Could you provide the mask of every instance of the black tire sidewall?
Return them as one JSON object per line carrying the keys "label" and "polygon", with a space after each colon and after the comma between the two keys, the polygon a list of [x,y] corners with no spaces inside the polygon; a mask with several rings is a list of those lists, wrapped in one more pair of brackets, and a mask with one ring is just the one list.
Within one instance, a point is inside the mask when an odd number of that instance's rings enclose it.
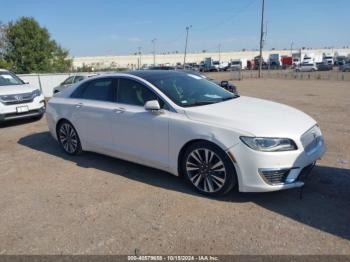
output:
{"label": "black tire sidewall", "polygon": [[[235,168],[231,160],[225,152],[221,148],[214,144],[210,142],[200,141],[201,142],[196,142],[190,145],[185,151],[181,159],[180,168],[181,174],[190,185],[198,192],[205,195],[210,196],[217,196],[224,195],[228,193],[236,186],[237,182],[237,178]],[[194,150],[201,148],[205,148],[210,150],[216,153],[220,157],[224,164],[226,171],[226,180],[224,185],[219,191],[212,193],[203,191],[197,188],[191,181],[187,173],[186,168],[186,161],[190,153]]]}

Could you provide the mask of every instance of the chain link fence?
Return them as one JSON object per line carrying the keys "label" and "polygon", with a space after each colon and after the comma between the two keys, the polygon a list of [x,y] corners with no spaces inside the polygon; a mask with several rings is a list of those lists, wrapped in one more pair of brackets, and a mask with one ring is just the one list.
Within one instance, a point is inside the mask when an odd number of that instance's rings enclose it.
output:
{"label": "chain link fence", "polygon": [[[350,81],[350,72],[342,72],[338,70],[326,71],[304,72],[297,72],[293,70],[262,70],[262,78],[278,79],[295,80],[321,80],[344,81]],[[247,79],[258,78],[258,70],[240,70],[242,71],[216,72],[207,73],[208,76],[216,79],[225,80],[242,80]]]}

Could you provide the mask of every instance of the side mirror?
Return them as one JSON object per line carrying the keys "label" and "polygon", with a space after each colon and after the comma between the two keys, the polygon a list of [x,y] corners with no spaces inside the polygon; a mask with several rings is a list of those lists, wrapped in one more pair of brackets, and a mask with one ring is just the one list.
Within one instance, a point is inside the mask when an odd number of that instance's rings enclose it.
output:
{"label": "side mirror", "polygon": [[221,85],[220,83],[221,87],[227,88],[229,84],[228,81],[221,81]]}
{"label": "side mirror", "polygon": [[156,100],[150,100],[152,101],[147,101],[144,106],[145,110],[150,111],[157,111],[161,109],[158,101]]}

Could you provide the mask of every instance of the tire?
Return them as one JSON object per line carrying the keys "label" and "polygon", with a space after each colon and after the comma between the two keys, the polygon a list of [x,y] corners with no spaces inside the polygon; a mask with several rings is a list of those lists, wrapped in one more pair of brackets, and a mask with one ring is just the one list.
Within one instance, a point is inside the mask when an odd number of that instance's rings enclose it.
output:
{"label": "tire", "polygon": [[231,191],[233,187],[237,184],[237,179],[235,169],[233,164],[225,152],[217,146],[209,142],[202,141],[191,144],[185,151],[181,158],[181,173],[192,187],[199,193],[209,196],[217,196],[226,194]]}
{"label": "tire", "polygon": [[65,152],[70,155],[77,155],[81,153],[82,153],[82,149],[80,140],[77,132],[73,125],[70,122],[66,121],[61,121],[57,127],[57,138],[58,140],[60,145]]}

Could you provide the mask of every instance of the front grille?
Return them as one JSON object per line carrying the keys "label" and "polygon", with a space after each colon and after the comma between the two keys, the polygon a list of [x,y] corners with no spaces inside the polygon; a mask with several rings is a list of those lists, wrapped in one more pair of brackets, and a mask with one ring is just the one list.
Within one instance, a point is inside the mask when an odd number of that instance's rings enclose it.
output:
{"label": "front grille", "polygon": [[287,178],[290,171],[290,169],[280,169],[272,170],[264,169],[260,169],[259,172],[260,174],[263,178],[268,184],[280,184],[285,183],[286,179]]}
{"label": "front grille", "polygon": [[2,96],[2,103],[6,105],[11,105],[28,103],[32,102],[34,98],[33,93],[24,93],[22,94],[18,94],[8,95]]}

